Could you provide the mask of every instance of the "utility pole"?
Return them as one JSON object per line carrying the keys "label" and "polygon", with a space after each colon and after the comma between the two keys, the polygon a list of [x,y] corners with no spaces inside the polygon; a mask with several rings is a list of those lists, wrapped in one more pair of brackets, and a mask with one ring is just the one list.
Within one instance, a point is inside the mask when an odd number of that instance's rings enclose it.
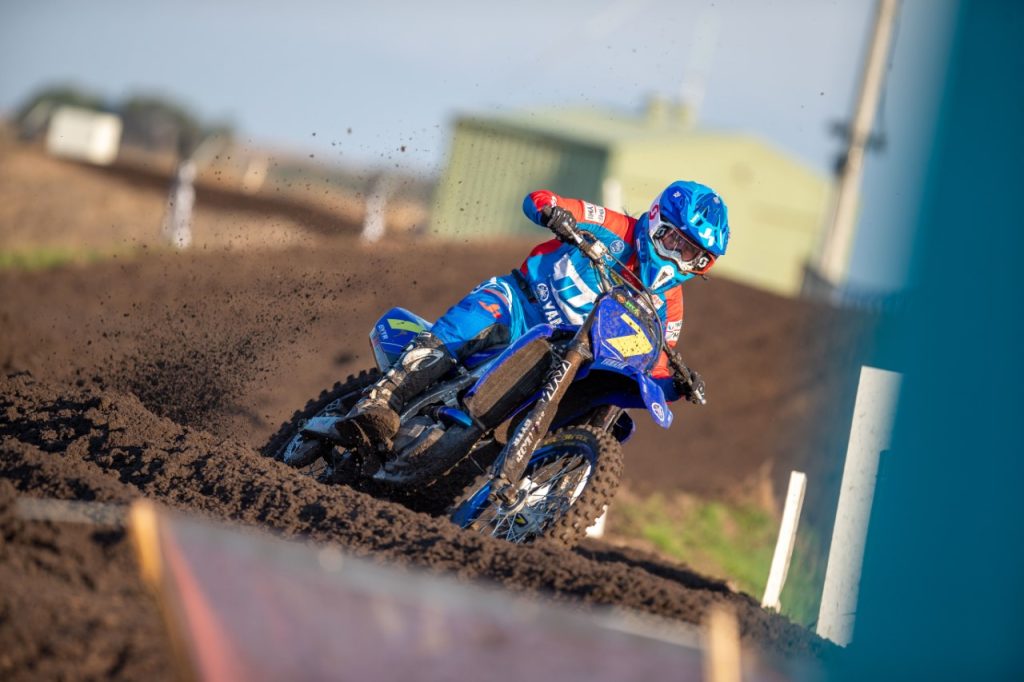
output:
{"label": "utility pole", "polygon": [[690,122],[695,125],[700,115],[706,92],[706,85],[715,53],[720,32],[720,18],[717,9],[704,9],[698,16],[691,30],[689,51],[684,74],[679,90],[680,104],[688,109],[686,113]]}
{"label": "utility pole", "polygon": [[872,39],[865,66],[849,138],[845,162],[839,171],[833,218],[824,236],[817,266],[818,274],[833,287],[839,286],[846,277],[852,248],[857,208],[862,177],[864,156],[878,108],[892,39],[895,20],[899,9],[899,0],[878,0]]}

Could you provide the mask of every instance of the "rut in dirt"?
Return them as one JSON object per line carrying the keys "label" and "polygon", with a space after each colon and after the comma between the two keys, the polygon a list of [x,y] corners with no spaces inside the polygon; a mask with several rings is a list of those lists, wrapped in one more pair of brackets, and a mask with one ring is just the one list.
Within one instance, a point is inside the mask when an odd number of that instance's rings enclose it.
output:
{"label": "rut in dirt", "polygon": [[355,554],[398,565],[411,566],[493,581],[513,591],[546,594],[557,600],[623,607],[697,624],[712,603],[727,602],[738,613],[743,637],[784,655],[823,655],[832,647],[803,628],[761,609],[754,600],[679,568],[634,557],[613,548],[597,546],[574,552],[544,545],[518,546],[462,531],[443,518],[436,518],[344,487],[323,485],[230,439],[222,439],[152,414],[135,396],[119,394],[92,384],[74,388],[38,382],[26,373],[0,379],[0,477],[9,479],[23,495],[123,503],[141,495],[178,509],[338,545]]}

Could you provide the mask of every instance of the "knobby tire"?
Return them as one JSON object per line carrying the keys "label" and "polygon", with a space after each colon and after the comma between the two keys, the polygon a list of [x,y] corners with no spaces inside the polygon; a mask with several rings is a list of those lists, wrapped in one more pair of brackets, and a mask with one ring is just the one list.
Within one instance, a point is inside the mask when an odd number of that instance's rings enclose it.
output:
{"label": "knobby tire", "polygon": [[[607,431],[590,426],[570,426],[558,430],[545,437],[537,447],[539,449],[558,441],[558,437],[570,434],[582,437],[597,455],[588,480],[581,494],[569,508],[567,512],[550,525],[540,537],[531,539],[532,542],[545,541],[572,548],[585,537],[586,531],[604,512],[617,490],[623,471],[623,454],[620,443]],[[467,486],[448,510],[449,517],[492,478],[489,472],[478,476]]]}

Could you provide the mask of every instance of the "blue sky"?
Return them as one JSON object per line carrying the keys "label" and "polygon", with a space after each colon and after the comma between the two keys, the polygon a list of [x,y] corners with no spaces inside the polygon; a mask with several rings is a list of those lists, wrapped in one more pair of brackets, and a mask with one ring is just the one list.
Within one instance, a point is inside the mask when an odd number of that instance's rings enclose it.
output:
{"label": "blue sky", "polygon": [[[673,96],[702,61],[706,74],[700,120],[705,127],[754,132],[824,172],[829,168],[840,143],[828,133],[829,122],[849,118],[874,4],[865,0],[743,0],[730,1],[638,0],[496,3],[470,2],[201,2],[91,1],[55,0],[51,2],[5,2],[0,12],[0,111],[10,111],[40,84],[74,82],[114,99],[135,92],[165,92],[178,97],[206,118],[231,120],[245,141],[306,149],[321,158],[357,164],[396,163],[409,170],[431,172],[443,163],[452,116],[459,111],[508,110],[551,105],[590,105],[634,109],[652,92]],[[927,111],[939,88],[926,82],[939,53],[950,0],[905,0],[892,77],[901,79],[899,92],[887,92],[887,128],[906,137],[905,148],[892,144],[887,157],[869,160],[868,171],[883,179],[898,157],[921,152],[908,138],[922,136],[920,115],[906,115],[916,106]],[[877,255],[868,250],[860,259],[871,264],[866,284],[884,283]],[[865,218],[884,199],[865,205]],[[887,193],[885,181],[873,191]]]}

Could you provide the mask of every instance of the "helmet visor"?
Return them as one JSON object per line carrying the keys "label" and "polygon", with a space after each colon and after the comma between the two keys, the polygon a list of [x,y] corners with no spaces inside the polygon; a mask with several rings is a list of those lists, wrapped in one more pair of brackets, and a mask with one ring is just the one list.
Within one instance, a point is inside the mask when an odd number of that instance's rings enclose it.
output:
{"label": "helmet visor", "polygon": [[689,239],[682,231],[669,223],[662,221],[653,238],[660,254],[671,259],[680,267],[681,271],[702,274],[706,273],[713,264],[715,260],[714,256]]}

